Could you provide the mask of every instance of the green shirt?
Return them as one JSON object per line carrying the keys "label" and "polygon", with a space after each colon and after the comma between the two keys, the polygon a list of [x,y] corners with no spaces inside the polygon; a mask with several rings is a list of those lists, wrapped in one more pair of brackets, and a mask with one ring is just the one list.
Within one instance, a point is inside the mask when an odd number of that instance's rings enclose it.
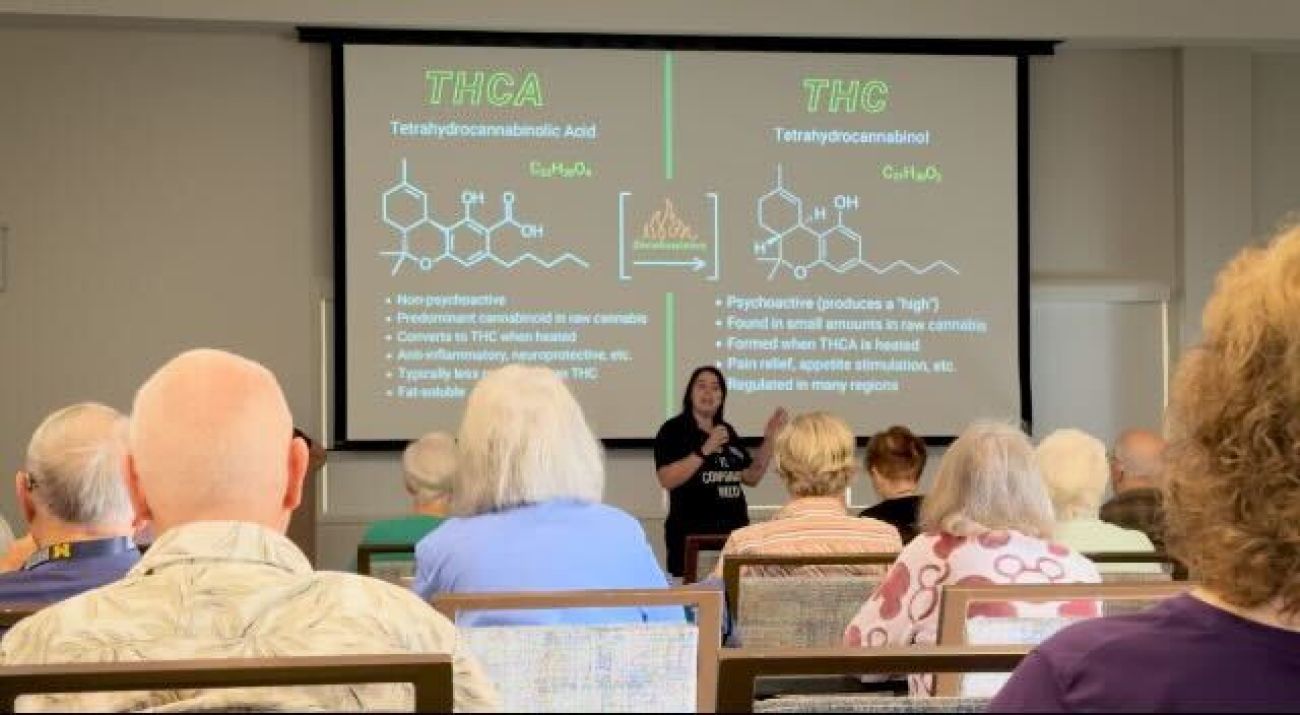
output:
{"label": "green shirt", "polygon": [[[446,519],[423,515],[414,515],[394,519],[380,520],[369,525],[362,539],[362,544],[409,544],[413,547],[426,535],[441,524]],[[412,561],[414,555],[398,554],[376,554],[372,556],[372,562],[393,562]]]}

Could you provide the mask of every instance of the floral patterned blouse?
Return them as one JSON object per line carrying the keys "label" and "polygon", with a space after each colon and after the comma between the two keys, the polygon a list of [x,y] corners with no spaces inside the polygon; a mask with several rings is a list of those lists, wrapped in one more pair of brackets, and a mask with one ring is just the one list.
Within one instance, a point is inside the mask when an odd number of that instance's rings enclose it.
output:
{"label": "floral patterned blouse", "polygon": [[[1096,566],[1079,554],[1066,547],[1014,531],[995,530],[969,538],[946,533],[926,533],[920,535],[905,547],[879,587],[873,592],[846,629],[844,640],[848,646],[873,647],[936,644],[941,589],[947,585],[1100,583],[1101,579]],[[1014,604],[972,604],[970,616],[1009,616]],[[913,695],[933,694],[931,677],[913,674],[910,679]],[[1078,608],[1080,601],[1059,606],[1065,609]],[[1063,612],[1059,615],[1084,615]]]}

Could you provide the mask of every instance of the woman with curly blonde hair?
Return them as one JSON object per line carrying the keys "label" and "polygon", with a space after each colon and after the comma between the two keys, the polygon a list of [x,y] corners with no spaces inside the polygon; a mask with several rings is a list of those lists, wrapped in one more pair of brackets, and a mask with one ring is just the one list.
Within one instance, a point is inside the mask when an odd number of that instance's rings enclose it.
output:
{"label": "woman with curly blonde hair", "polygon": [[[846,492],[856,474],[855,439],[852,430],[843,419],[825,412],[799,414],[776,435],[774,453],[778,470],[791,499],[767,521],[738,529],[729,536],[711,578],[721,578],[724,561],[729,557],[740,555],[783,555],[879,553],[897,553],[903,546],[898,531],[888,523],[874,519],[862,519],[848,515]],[[747,567],[746,573],[772,576],[847,573],[883,574],[884,568],[877,566],[838,567],[796,567]]]}
{"label": "woman with curly blonde hair", "polygon": [[994,711],[1042,711],[1290,710],[1300,699],[1300,229],[1284,231],[1265,248],[1247,248],[1222,271],[1203,315],[1203,342],[1184,357],[1173,387],[1173,400],[1167,420],[1172,439],[1167,454],[1166,515],[1169,550],[1187,564],[1199,587],[1139,614],[1097,620],[1064,630],[1026,659],[992,705]]}

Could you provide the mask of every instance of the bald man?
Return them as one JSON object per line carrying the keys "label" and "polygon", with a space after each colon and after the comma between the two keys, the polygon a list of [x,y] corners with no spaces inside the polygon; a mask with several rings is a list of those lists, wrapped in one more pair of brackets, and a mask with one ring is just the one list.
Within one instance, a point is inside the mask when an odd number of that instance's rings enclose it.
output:
{"label": "bald man", "polygon": [[[184,353],[162,367],[140,388],[134,403],[126,464],[127,480],[138,517],[151,519],[157,538],[145,556],[121,581],[46,609],[22,621],[0,643],[0,661],[4,666],[65,661],[114,661],[267,656],[409,653],[450,653],[453,658],[457,710],[495,709],[499,700],[477,664],[458,646],[455,627],[412,593],[381,581],[344,573],[315,572],[303,554],[284,536],[292,511],[298,506],[308,462],[308,445],[294,436],[289,410],[274,376],[260,365],[226,352],[201,350]],[[22,709],[73,711],[124,711],[163,705],[186,710],[410,710],[413,702],[409,686],[397,684],[135,693],[64,694],[24,698]]]}
{"label": "bald man", "polygon": [[1128,529],[1134,529],[1145,532],[1159,550],[1164,551],[1162,496],[1160,492],[1160,476],[1163,470],[1164,439],[1159,434],[1143,429],[1130,429],[1122,433],[1117,439],[1111,454],[1111,481],[1115,496],[1101,507],[1100,515],[1102,520]]}

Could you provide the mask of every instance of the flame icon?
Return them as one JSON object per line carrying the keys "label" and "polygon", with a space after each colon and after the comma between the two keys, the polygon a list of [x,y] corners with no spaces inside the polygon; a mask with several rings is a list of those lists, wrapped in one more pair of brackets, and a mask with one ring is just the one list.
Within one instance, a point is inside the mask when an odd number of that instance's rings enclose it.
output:
{"label": "flame icon", "polygon": [[678,216],[670,199],[665,198],[663,208],[654,212],[649,220],[642,227],[642,237],[647,240],[667,241],[672,240],[695,240],[697,236],[696,232]]}

